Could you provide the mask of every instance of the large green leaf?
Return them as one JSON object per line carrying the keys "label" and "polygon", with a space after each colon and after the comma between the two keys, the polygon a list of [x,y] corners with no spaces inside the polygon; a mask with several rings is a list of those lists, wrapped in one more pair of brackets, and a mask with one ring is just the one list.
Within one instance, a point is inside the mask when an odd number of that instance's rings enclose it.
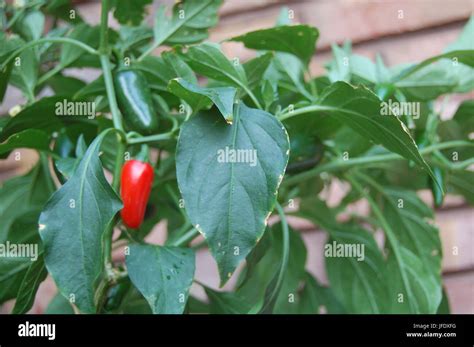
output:
{"label": "large green leaf", "polygon": [[98,281],[103,269],[102,235],[116,213],[122,206],[119,198],[110,186],[104,176],[103,170],[98,156],[100,145],[106,133],[101,133],[89,147],[73,176],[51,197],[42,212],[39,221],[40,234],[45,248],[45,260],[47,268],[64,296],[70,298],[73,294],[77,306],[82,312],[91,313],[96,312],[94,296]]}
{"label": "large green leaf", "polygon": [[155,314],[181,314],[184,310],[188,296],[190,287],[192,285],[195,268],[195,256],[193,250],[185,248],[173,247],[166,247],[150,245],[130,245],[130,253],[126,258],[126,262],[129,276],[132,282],[135,286],[144,296]]}
{"label": "large green leaf", "polygon": [[[386,313],[386,302],[387,290],[384,277],[385,265],[381,252],[378,248],[372,235],[360,227],[348,224],[338,223],[335,217],[335,213],[331,210],[320,200],[315,198],[301,200],[300,209],[295,215],[312,221],[328,232],[330,237],[325,247],[325,261],[329,280],[335,294],[349,313]],[[337,256],[337,248],[351,247],[351,250],[362,249],[363,255],[357,254]]]}
{"label": "large green leaf", "polygon": [[166,7],[162,6],[158,9],[155,16],[154,35],[155,45],[159,45],[163,43],[170,45],[177,44],[187,44],[200,42],[208,37],[208,29],[217,24],[218,20],[217,11],[223,0],[202,0],[200,1],[186,1],[177,3],[173,8],[173,12],[171,17],[166,16]]}
{"label": "large green leaf", "polygon": [[213,103],[214,103],[228,123],[232,123],[233,119],[233,111],[234,101],[236,94],[236,89],[232,87],[225,87],[205,88],[190,83],[183,79],[178,78],[170,81],[168,86],[168,90],[185,101],[190,105],[194,112],[196,112],[203,108],[208,108]]}
{"label": "large green leaf", "polygon": [[[368,89],[362,86],[358,87],[354,87],[344,82],[336,82],[325,89],[311,115],[316,115],[320,116],[328,115],[333,117],[350,127],[361,135],[369,139],[376,144],[381,144],[389,150],[417,163],[432,176],[432,171],[420,154],[414,141],[405,125],[393,114],[381,115],[381,104],[377,96]],[[298,115],[297,108],[293,114]]]}
{"label": "large green leaf", "polygon": [[47,276],[47,271],[44,262],[43,254],[29,266],[23,279],[20,286],[15,304],[12,313],[17,314],[23,314],[29,311],[33,305],[35,299],[36,293],[41,283]]}
{"label": "large green leaf", "polygon": [[[228,280],[239,263],[243,260],[263,234],[267,219],[275,205],[278,187],[283,177],[288,160],[289,148],[288,137],[284,128],[278,120],[268,113],[241,104],[235,107],[233,125],[228,125],[217,113],[201,113],[187,121],[181,129],[177,147],[176,162],[177,176],[179,187],[185,201],[185,207],[192,223],[206,238],[212,253],[218,264],[222,284]],[[240,152],[248,157],[240,162],[225,155],[226,149],[235,154]]]}
{"label": "large green leaf", "polygon": [[242,42],[246,47],[259,50],[271,50],[290,53],[300,58],[305,65],[308,64],[316,48],[316,41],[319,35],[318,29],[307,25],[284,25],[266,29],[250,32],[243,35],[231,38],[230,41],[235,41]]}
{"label": "large green leaf", "polygon": [[20,148],[31,148],[43,151],[49,151],[49,137],[44,131],[33,129],[28,129],[15,134],[10,136],[4,143],[0,143],[0,158],[2,159],[6,158],[13,149]]}
{"label": "large green leaf", "polygon": [[[24,43],[19,37],[15,36],[7,38],[6,34],[0,31],[0,61],[2,62],[16,49]],[[14,62],[14,59],[6,66],[0,70],[0,102],[3,101],[11,74]]]}

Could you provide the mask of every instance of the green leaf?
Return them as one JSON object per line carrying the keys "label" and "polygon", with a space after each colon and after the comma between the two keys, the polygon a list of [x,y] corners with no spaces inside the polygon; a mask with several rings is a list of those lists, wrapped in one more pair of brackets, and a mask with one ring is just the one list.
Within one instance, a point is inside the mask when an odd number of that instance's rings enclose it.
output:
{"label": "green leaf", "polygon": [[395,86],[401,90],[409,99],[427,101],[435,99],[440,95],[453,91],[459,83],[459,79],[453,72],[453,66],[448,63],[447,65],[439,64],[432,64],[421,69],[407,77],[395,83]]}
{"label": "green leaf", "polygon": [[0,188],[0,221],[0,244],[10,238],[12,225],[18,218],[28,212],[37,211],[42,208],[44,204],[49,197],[52,182],[50,177],[45,175],[45,171],[43,170],[41,165],[37,165],[27,174],[23,176],[15,177],[5,182]]}
{"label": "green leaf", "polygon": [[335,82],[340,81],[349,82],[351,74],[351,67],[349,61],[351,54],[351,46],[349,42],[347,42],[341,47],[335,44],[332,47],[333,59],[327,64],[328,72],[328,77],[331,82]]}
{"label": "green leaf", "polygon": [[316,41],[319,35],[318,29],[307,25],[284,25],[266,29],[250,32],[243,35],[231,38],[230,41],[236,41],[241,42],[248,48],[260,50],[270,50],[290,53],[298,57],[306,65],[308,65],[314,53],[316,46]]}
{"label": "green leaf", "polygon": [[[334,293],[349,313],[386,313],[386,304],[387,290],[384,277],[385,264],[381,252],[378,248],[372,235],[365,230],[355,225],[345,224],[336,221],[335,213],[327,207],[325,203],[316,198],[311,198],[300,201],[300,209],[295,215],[311,221],[328,232],[330,237],[325,246],[324,251],[326,267],[329,280]],[[351,257],[344,254],[340,258],[336,252],[344,247],[355,251],[362,250],[363,256],[354,253]]]}
{"label": "green leaf", "polygon": [[432,171],[420,154],[414,141],[405,125],[395,116],[391,114],[382,115],[382,109],[380,101],[370,90],[362,86],[358,87],[354,87],[344,82],[336,82],[324,90],[318,102],[321,110],[316,110],[314,114],[323,115],[330,115],[348,126],[361,135],[369,139],[376,144],[381,144],[389,150],[399,154],[407,159],[412,160],[423,168],[432,176]]}
{"label": "green leaf", "polygon": [[134,63],[133,67],[138,69],[144,72],[147,78],[150,88],[163,91],[167,91],[169,81],[175,78],[181,78],[190,83],[197,84],[198,82],[196,77],[190,67],[184,62],[182,58],[175,53],[165,52],[160,57],[152,56],[147,56],[143,61]]}
{"label": "green leaf", "polygon": [[188,50],[184,57],[193,70],[199,74],[214,79],[214,80],[227,83],[238,88],[246,89],[248,82],[244,70],[241,65],[231,63],[221,51],[218,45],[210,43],[204,43],[197,46],[191,46]]}
{"label": "green leaf", "polygon": [[72,23],[80,23],[84,21],[79,14],[75,10],[75,16],[71,18],[70,12],[73,8],[70,0],[51,0],[47,2],[45,9],[47,13],[52,15],[65,21]]}
{"label": "green leaf", "polygon": [[37,260],[32,263],[28,268],[20,286],[15,304],[12,313],[15,314],[23,314],[28,312],[31,308],[34,303],[35,297],[40,284],[44,281],[48,273],[45,266],[44,261],[43,255],[40,255]]}
{"label": "green leaf", "polygon": [[[78,40],[95,48],[99,45],[99,27],[92,27],[84,23],[82,23],[74,27],[74,28],[67,37],[73,39]],[[60,64],[62,67],[66,67],[73,63],[83,55],[85,51],[71,44],[65,43],[62,47],[60,58]]]}
{"label": "green leaf", "polygon": [[181,44],[188,44],[200,42],[208,37],[208,29],[217,24],[218,20],[217,11],[223,0],[203,0],[199,1],[187,1],[177,3],[173,8],[171,17],[166,16],[166,7],[162,6],[158,9],[155,16],[154,33],[155,44],[160,45],[164,43],[168,45]]}
{"label": "green leaf", "polygon": [[[288,161],[289,149],[288,137],[284,128],[271,114],[241,104],[235,108],[233,125],[229,125],[214,113],[201,113],[187,121],[181,129],[177,147],[176,164],[178,184],[184,200],[187,213],[192,223],[205,237],[218,264],[222,285],[228,280],[237,266],[253,248],[264,232],[266,221],[275,205],[278,187],[282,179]],[[248,153],[248,158],[243,162],[236,162],[235,158],[225,158],[228,150],[234,153]]]}
{"label": "green leaf", "polygon": [[150,245],[130,245],[130,253],[126,258],[126,262],[129,276],[132,282],[147,300],[154,314],[181,314],[184,310],[189,292],[189,289],[192,284],[195,270],[195,258],[194,251],[186,248],[172,247],[166,247]]}
{"label": "green leaf", "polygon": [[101,95],[106,95],[106,89],[104,80],[103,76],[98,77],[98,78],[87,84],[75,93],[73,98],[77,100],[77,99],[81,99]]}
{"label": "green leaf", "polygon": [[237,90],[232,87],[227,87],[205,88],[190,83],[180,78],[170,80],[168,87],[169,91],[188,103],[191,107],[194,113],[204,108],[208,108],[213,103],[214,103],[228,123],[232,123],[233,119],[233,111],[234,101]]}
{"label": "green leaf", "polygon": [[453,120],[459,125],[461,130],[466,138],[468,138],[470,133],[474,132],[474,100],[467,100],[461,103],[453,117]]}
{"label": "green leaf", "polygon": [[[89,147],[73,176],[51,197],[44,208],[39,220],[40,235],[44,244],[46,265],[62,294],[68,298],[74,295],[77,307],[83,312],[92,313],[96,312],[94,296],[98,280],[103,270],[103,259],[102,238],[103,234],[115,215],[122,207],[120,200],[105,178],[98,155],[101,142],[107,132],[98,136]],[[64,228],[67,223],[68,227]]]}
{"label": "green leaf", "polygon": [[421,69],[441,59],[450,59],[453,67],[460,63],[474,68],[474,40],[472,40],[474,33],[474,16],[471,17],[460,36],[455,42],[448,46],[443,54],[435,56],[413,65],[401,71],[398,75],[394,76],[393,81],[399,81],[407,77]]}
{"label": "green leaf", "polygon": [[469,204],[474,205],[474,171],[463,170],[465,171],[453,171],[449,173],[448,178],[448,183],[452,191],[463,196]]}
{"label": "green leaf", "polygon": [[[389,313],[435,313],[441,301],[441,245],[437,229],[426,220],[432,217],[432,211],[418,198],[414,192],[401,190],[397,188],[387,188],[383,187],[365,175],[358,175],[375,190],[377,194],[381,195],[383,206],[383,211],[378,207],[373,199],[367,195],[373,212],[377,218],[385,233],[387,240],[387,258],[386,279],[389,292],[387,302]],[[359,192],[363,189],[359,184],[353,181],[353,185],[357,184]]]}
{"label": "green leaf", "polygon": [[73,314],[75,313],[73,308],[68,300],[63,296],[59,293],[55,295],[55,296],[49,303],[44,313],[47,314]]}
{"label": "green leaf", "polygon": [[252,305],[246,300],[238,294],[234,292],[219,292],[207,287],[203,287],[209,299],[210,307],[210,314],[247,314],[252,309]]}
{"label": "green leaf", "polygon": [[42,36],[44,29],[45,22],[45,18],[44,14],[40,11],[36,10],[30,10],[18,21],[15,24],[15,30],[27,41],[31,41],[38,40]]}
{"label": "green leaf", "polygon": [[303,95],[307,100],[312,100],[313,96],[307,91],[304,85],[304,67],[300,60],[291,54],[279,52],[275,54],[275,56],[265,74],[264,79],[268,79],[272,82],[284,88]]}
{"label": "green leaf", "polygon": [[[29,269],[34,263],[32,258],[6,257],[0,263],[0,304],[10,299],[17,297],[23,281]],[[14,222],[9,225],[9,233],[7,242],[1,241],[6,245],[8,241],[11,244],[37,244],[39,241],[39,236],[37,230],[37,221],[40,210],[33,210],[20,214],[16,214]],[[39,244],[38,245],[38,253],[42,252]]]}
{"label": "green leaf", "polygon": [[11,84],[19,88],[28,99],[32,100],[34,99],[36,83],[37,83],[39,64],[38,59],[33,48],[31,48],[24,51],[14,60],[14,64],[11,77]]}
{"label": "green leaf", "polygon": [[7,158],[10,153],[13,149],[20,148],[29,148],[36,149],[42,151],[49,151],[49,136],[44,132],[40,130],[32,129],[28,129],[30,130],[25,130],[10,136],[5,142],[0,144],[0,158],[3,159]]}
{"label": "green leaf", "polygon": [[59,105],[58,103],[63,104],[65,99],[67,102],[71,101],[62,96],[54,96],[50,97],[45,97],[26,107],[14,117],[10,118],[6,125],[3,128],[0,134],[0,142],[7,140],[11,135],[30,129],[42,130],[48,134],[52,134],[54,131],[58,131],[67,124],[83,124],[85,128],[81,129],[84,133],[87,126],[94,127],[94,125],[84,116],[60,116],[56,115],[56,110]]}
{"label": "green leaf", "polygon": [[152,0],[136,0],[132,1],[126,0],[114,0],[115,9],[113,14],[120,24],[125,25],[130,25],[134,26],[138,25],[142,22],[146,12],[145,8],[148,4],[152,3]]}
{"label": "green leaf", "polygon": [[445,51],[448,52],[466,50],[474,50],[474,43],[472,39],[474,35],[474,17],[472,15],[464,27],[463,30],[457,40],[448,46]]}
{"label": "green leaf", "polygon": [[262,82],[263,78],[268,67],[274,55],[270,52],[269,52],[250,60],[243,64],[245,72],[248,77],[248,87],[252,90]]}
{"label": "green leaf", "polygon": [[85,87],[90,86],[80,79],[68,76],[64,76],[58,74],[48,79],[48,84],[53,90],[56,94],[67,95],[73,95]]}

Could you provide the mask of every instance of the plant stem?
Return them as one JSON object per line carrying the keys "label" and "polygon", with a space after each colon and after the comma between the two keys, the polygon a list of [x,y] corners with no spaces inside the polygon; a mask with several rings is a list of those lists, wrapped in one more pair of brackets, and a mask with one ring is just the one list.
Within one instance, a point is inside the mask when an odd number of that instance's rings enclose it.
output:
{"label": "plant stem", "polygon": [[111,71],[112,69],[109,58],[108,43],[108,0],[102,0],[102,11],[101,15],[100,36],[100,59],[103,72],[106,89],[109,105],[112,115],[114,127],[120,130],[123,130],[121,115],[117,104],[114,87]]}
{"label": "plant stem", "polygon": [[129,138],[128,141],[129,144],[137,144],[153,142],[158,141],[168,140],[173,138],[174,136],[175,131],[171,131],[171,132],[153,135],[134,138]]}
{"label": "plant stem", "polygon": [[53,37],[49,38],[43,38],[33,41],[31,41],[16,50],[12,53],[2,62],[0,66],[0,71],[13,59],[25,50],[35,46],[50,42],[53,43],[66,43],[74,45],[86,51],[91,54],[95,55],[99,55],[99,52],[90,46],[80,41],[74,39],[63,37],[65,38]]}
{"label": "plant stem", "polygon": [[[300,174],[289,177],[282,182],[282,186],[286,186],[301,182],[310,178],[317,176],[323,172],[329,172],[336,171],[358,165],[368,165],[376,163],[384,163],[389,161],[402,160],[405,158],[395,153],[387,154],[368,156],[345,160],[339,160],[323,164]],[[455,147],[470,146],[474,146],[474,142],[463,141],[459,140],[460,141],[451,141],[442,143],[438,143],[419,150],[420,154],[425,155],[433,152],[439,150]]]}
{"label": "plant stem", "polygon": [[190,242],[197,236],[199,235],[199,231],[197,229],[193,228],[192,228],[178,239],[174,242],[173,241],[172,246],[179,247],[187,245]]}
{"label": "plant stem", "polygon": [[59,64],[52,69],[48,71],[43,75],[39,78],[37,84],[40,85],[45,82],[52,77],[58,73],[63,69],[63,65]]}
{"label": "plant stem", "polygon": [[295,116],[297,115],[314,112],[317,111],[328,111],[341,110],[336,108],[328,106],[315,105],[312,105],[304,107],[294,110],[285,112],[278,116],[278,120],[282,121]]}

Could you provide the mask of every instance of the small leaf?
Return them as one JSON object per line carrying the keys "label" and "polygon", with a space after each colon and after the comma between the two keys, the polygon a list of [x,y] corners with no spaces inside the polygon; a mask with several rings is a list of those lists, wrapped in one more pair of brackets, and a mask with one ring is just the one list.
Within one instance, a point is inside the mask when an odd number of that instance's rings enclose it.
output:
{"label": "small leaf", "polygon": [[96,312],[94,296],[98,281],[103,269],[103,260],[102,237],[105,230],[121,206],[120,200],[105,178],[98,154],[101,143],[106,133],[102,133],[94,140],[85,154],[73,176],[57,191],[53,194],[44,208],[39,220],[40,235],[44,244],[46,265],[62,294],[68,298],[74,296],[76,305],[82,312],[89,313]]}
{"label": "small leaf", "polygon": [[171,18],[166,15],[166,9],[163,5],[158,9],[155,16],[154,33],[155,44],[160,44],[164,43],[168,45],[179,44],[188,44],[200,42],[208,37],[208,29],[217,24],[218,20],[217,11],[223,0],[201,0],[199,1],[187,1],[177,3],[173,8],[173,13]]}
{"label": "small leaf", "polygon": [[248,77],[248,85],[250,89],[254,88],[262,82],[265,73],[273,57],[273,53],[269,52],[250,60],[243,64],[245,72]]}
{"label": "small leaf", "polygon": [[205,88],[190,83],[182,79],[178,78],[170,81],[168,88],[170,92],[171,92],[185,101],[190,105],[194,112],[196,112],[203,108],[208,108],[212,102],[214,103],[228,123],[232,123],[233,117],[233,111],[234,101],[236,94],[236,89],[232,87],[227,87]]}
{"label": "small leaf", "polygon": [[[200,113],[186,122],[181,129],[177,147],[176,162],[177,177],[180,190],[184,199],[187,213],[194,226],[203,234],[218,265],[222,285],[228,280],[239,263],[243,260],[263,234],[267,219],[274,207],[278,187],[283,177],[288,159],[289,149],[288,137],[284,128],[273,115],[260,110],[252,109],[242,104],[235,109],[233,125],[229,125],[216,113]],[[248,157],[237,160],[236,153],[246,153]],[[234,159],[226,155],[230,150],[234,155]]]}
{"label": "small leaf", "polygon": [[181,314],[184,310],[188,296],[190,287],[193,281],[195,266],[195,256],[193,250],[185,248],[173,247],[166,247],[150,245],[130,245],[130,253],[126,258],[126,262],[129,276],[132,282],[147,300],[154,314]]}
{"label": "small leaf", "polygon": [[284,25],[266,29],[250,32],[243,35],[231,38],[230,41],[236,41],[241,42],[248,48],[260,50],[271,50],[290,53],[298,57],[307,66],[315,50],[316,43],[319,33],[316,28],[306,25]]}
{"label": "small leaf", "polygon": [[146,12],[145,8],[148,4],[152,3],[152,0],[136,0],[132,1],[126,0],[114,0],[115,4],[115,9],[113,13],[118,22],[123,25],[130,25],[134,26],[138,25],[142,22]]}
{"label": "small leaf", "polygon": [[197,46],[191,46],[184,56],[187,62],[191,67],[197,73],[215,80],[227,83],[233,86],[245,89],[247,86],[247,79],[244,70],[240,64],[234,64],[229,61],[221,51],[219,45],[208,43],[204,43]]}

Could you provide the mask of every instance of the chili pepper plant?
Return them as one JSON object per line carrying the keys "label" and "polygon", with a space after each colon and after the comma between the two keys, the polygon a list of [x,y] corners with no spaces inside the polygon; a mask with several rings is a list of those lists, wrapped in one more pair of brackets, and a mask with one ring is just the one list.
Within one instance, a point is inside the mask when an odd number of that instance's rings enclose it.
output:
{"label": "chili pepper plant", "polygon": [[[474,88],[474,20],[470,19],[461,35],[440,54],[420,62],[388,67],[380,55],[373,59],[352,53],[350,43],[332,46],[333,55],[323,76],[311,74],[310,65],[320,33],[316,27],[291,22],[291,9],[283,8],[274,26],[227,39],[254,51],[253,57],[245,62],[225,54],[218,43],[208,42],[209,30],[218,23],[220,0],[180,1],[171,8],[162,5],[155,10],[152,28],[143,21],[150,1],[102,0],[100,25],[86,23],[68,1],[0,1],[0,97],[3,102],[7,87],[20,89],[25,99],[0,118],[0,155],[21,160],[20,147],[38,151],[40,159],[28,173],[6,180],[0,189],[0,240],[3,245],[33,244],[38,246],[38,259],[4,257],[0,258],[0,304],[15,298],[14,313],[29,312],[39,286],[49,275],[59,290],[46,312],[67,313],[430,313],[449,312],[441,276],[442,247],[432,208],[442,206],[445,194],[461,195],[469,203],[474,203],[473,174],[473,100],[462,101],[452,119],[441,119],[442,108],[451,94],[471,93]],[[324,264],[328,282],[322,283],[306,269],[308,254],[301,232],[291,228],[295,219],[303,219],[325,232]],[[230,283],[225,292],[195,279],[197,252],[209,252],[217,265],[220,287]],[[342,199],[328,204],[328,190],[336,185],[344,186]],[[85,67],[96,71],[98,78],[86,81],[71,72]],[[147,237],[159,222],[164,244],[152,244]],[[434,204],[416,194],[422,190],[432,192]],[[111,15],[121,24],[115,28],[108,26]]]}

